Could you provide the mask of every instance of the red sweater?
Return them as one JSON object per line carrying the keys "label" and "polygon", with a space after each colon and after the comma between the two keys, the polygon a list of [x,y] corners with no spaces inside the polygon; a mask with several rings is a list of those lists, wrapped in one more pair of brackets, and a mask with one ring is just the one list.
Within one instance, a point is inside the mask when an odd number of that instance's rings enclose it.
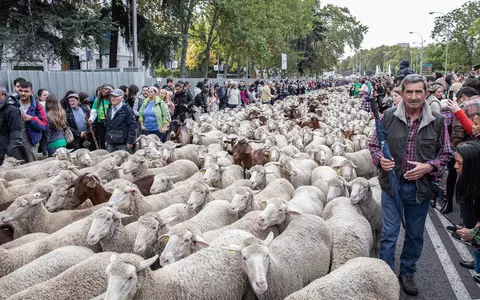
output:
{"label": "red sweater", "polygon": [[455,116],[460,122],[463,127],[470,136],[473,136],[473,126],[475,125],[473,121],[469,119],[465,113],[461,108],[460,110],[454,113]]}

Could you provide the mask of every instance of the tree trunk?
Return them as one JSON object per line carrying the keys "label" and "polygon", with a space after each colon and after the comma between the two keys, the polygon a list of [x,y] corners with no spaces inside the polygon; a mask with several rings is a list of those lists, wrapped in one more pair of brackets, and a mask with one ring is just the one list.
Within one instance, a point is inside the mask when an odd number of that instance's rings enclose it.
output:
{"label": "tree trunk", "polygon": [[225,62],[224,71],[224,77],[227,78],[229,65],[230,55],[231,54],[228,54]]}
{"label": "tree trunk", "polygon": [[186,59],[188,44],[188,32],[193,15],[193,10],[195,6],[196,0],[190,0],[187,16],[182,25],[182,34],[181,47],[182,47],[180,64],[179,69],[180,67],[180,72],[179,76],[180,78],[184,78],[186,69]]}
{"label": "tree trunk", "polygon": [[237,64],[237,78],[241,78],[241,75],[243,70],[241,66],[241,60],[239,57]]}
{"label": "tree trunk", "polygon": [[208,75],[209,63],[211,46],[215,40],[214,36],[213,36],[215,31],[214,30],[217,24],[219,17],[219,10],[215,7],[213,14],[210,30],[209,30],[206,41],[206,47],[204,53],[204,64],[203,69],[204,77],[208,79]]}
{"label": "tree trunk", "polygon": [[109,62],[109,68],[116,68],[117,66],[118,43],[118,39],[119,31],[118,24],[120,23],[120,19],[122,12],[121,6],[123,5],[121,1],[117,0],[113,0],[111,4],[112,19],[112,23],[116,25],[111,31],[110,36]]}

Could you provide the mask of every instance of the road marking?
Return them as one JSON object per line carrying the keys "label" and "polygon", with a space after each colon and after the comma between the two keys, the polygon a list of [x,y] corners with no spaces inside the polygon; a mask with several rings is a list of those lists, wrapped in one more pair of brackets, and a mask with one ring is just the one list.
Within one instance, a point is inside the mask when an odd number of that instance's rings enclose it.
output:
{"label": "road marking", "polygon": [[[470,251],[464,243],[452,237],[450,233],[448,235],[450,239],[454,245],[462,260],[470,261],[474,259]],[[434,211],[444,227],[453,225],[437,210],[435,208]],[[472,276],[475,274],[475,270],[468,269]],[[479,284],[475,282],[479,288],[480,288],[480,284]]]}
{"label": "road marking", "polygon": [[435,228],[429,215],[427,215],[425,227],[436,252],[453,290],[457,298],[461,300],[466,299],[472,299],[461,279],[438,233]]}

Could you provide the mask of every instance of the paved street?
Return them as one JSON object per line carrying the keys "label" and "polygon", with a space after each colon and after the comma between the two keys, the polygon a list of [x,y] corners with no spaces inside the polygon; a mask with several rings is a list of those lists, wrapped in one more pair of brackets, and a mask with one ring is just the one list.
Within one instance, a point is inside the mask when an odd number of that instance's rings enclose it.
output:
{"label": "paved street", "polygon": [[[473,260],[472,252],[473,248],[451,237],[450,233],[445,228],[450,222],[436,210],[431,207],[427,218],[426,229],[424,234],[425,240],[422,256],[419,262],[416,277],[420,290],[420,294],[416,297],[407,296],[402,290],[401,299],[480,299],[480,285],[476,284],[472,278],[473,270],[467,270],[459,265],[459,260],[464,259]],[[458,206],[454,205],[454,211],[446,216],[456,223],[460,223],[460,219]],[[397,245],[397,271],[399,268],[399,260],[401,248],[403,245],[403,231]]]}

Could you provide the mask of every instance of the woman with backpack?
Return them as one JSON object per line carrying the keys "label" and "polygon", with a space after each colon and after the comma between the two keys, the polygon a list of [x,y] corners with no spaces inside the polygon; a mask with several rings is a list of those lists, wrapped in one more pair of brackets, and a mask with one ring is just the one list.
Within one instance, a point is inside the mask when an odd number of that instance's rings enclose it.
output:
{"label": "woman with backpack", "polygon": [[66,114],[61,106],[60,101],[58,97],[54,95],[49,95],[46,100],[45,106],[47,117],[49,121],[49,125],[46,132],[45,136],[47,147],[48,156],[51,157],[55,153],[58,148],[62,147],[66,147],[67,143],[65,138],[66,120]]}
{"label": "woman with backpack", "polygon": [[168,127],[169,121],[169,110],[167,105],[165,101],[158,96],[158,89],[152,85],[149,89],[149,98],[145,99],[139,111],[139,119],[141,126],[141,130],[146,132],[146,134],[154,134],[158,136],[162,142],[166,142],[166,134]]}

